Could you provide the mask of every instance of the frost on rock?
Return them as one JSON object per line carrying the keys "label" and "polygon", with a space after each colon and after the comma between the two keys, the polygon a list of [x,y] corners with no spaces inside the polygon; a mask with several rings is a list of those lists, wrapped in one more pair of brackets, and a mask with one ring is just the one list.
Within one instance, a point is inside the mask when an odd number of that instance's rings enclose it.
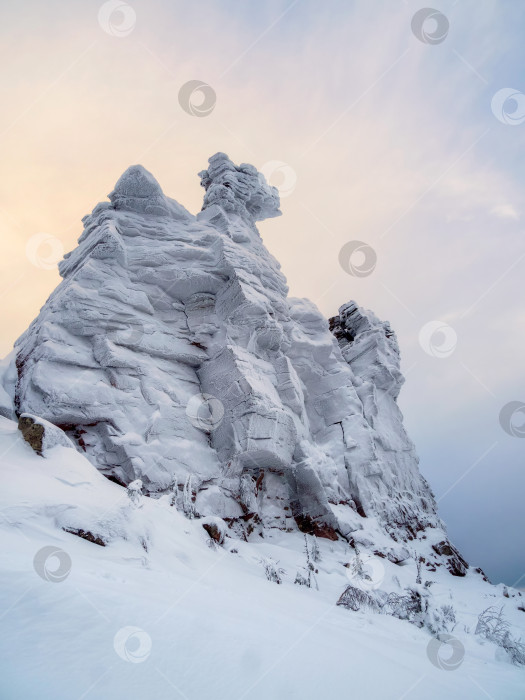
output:
{"label": "frost on rock", "polygon": [[209,165],[208,169],[199,173],[201,180],[201,184],[206,190],[204,201],[203,210],[216,205],[226,212],[236,214],[244,218],[258,221],[282,215],[279,209],[279,196],[277,188],[269,185],[262,174],[258,172],[254,166],[248,164],[234,165],[225,153],[218,153],[209,159]]}
{"label": "frost on rock", "polygon": [[[170,494],[170,502],[190,518],[217,517],[227,523],[233,536],[248,538],[275,528],[302,531],[322,538],[359,540],[366,549],[379,537],[386,556],[403,559],[402,544],[428,534],[429,544],[447,541],[430,489],[419,473],[415,449],[405,432],[396,399],[403,381],[396,338],[389,325],[349,301],[329,323],[310,301],[290,298],[279,264],[264,247],[254,222],[280,214],[278,193],[252,165],[234,165],[225,154],[218,153],[200,175],[206,192],[203,209],[196,217],[163,193],[155,178],[140,166],[132,166],[122,175],[108,199],[85,217],[79,244],[59,265],[63,279],[36,319],[16,343],[16,411],[33,413],[60,427],[103,474],[126,486],[140,478],[145,495]],[[449,555],[432,550],[427,559],[438,563]]]}
{"label": "frost on rock", "polygon": [[354,459],[367,465],[364,469],[349,469],[350,489],[365,515],[376,515],[392,533],[403,530],[413,536],[430,525],[436,526],[436,507],[430,489],[418,470],[418,459],[413,445],[404,429],[402,415],[396,400],[404,380],[399,368],[400,356],[396,336],[388,323],[379,321],[373,313],[360,308],[354,301],[341,306],[338,316],[330,319],[330,327],[338,342],[342,355],[356,377],[356,391],[360,400],[365,428],[360,437],[356,437],[357,421],[343,421],[341,425],[344,433],[348,432],[354,444],[346,455],[350,463]]}

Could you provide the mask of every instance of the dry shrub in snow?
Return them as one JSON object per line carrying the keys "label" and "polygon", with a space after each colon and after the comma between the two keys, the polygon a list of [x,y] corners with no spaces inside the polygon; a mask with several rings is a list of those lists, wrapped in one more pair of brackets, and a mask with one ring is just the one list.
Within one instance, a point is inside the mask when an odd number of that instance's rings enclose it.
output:
{"label": "dry shrub in snow", "polygon": [[509,624],[503,615],[503,607],[498,611],[493,607],[489,607],[479,615],[475,633],[492,642],[505,650],[514,664],[519,665],[525,665],[525,644],[519,639],[515,639],[510,633],[510,628]]}
{"label": "dry shrub in snow", "polygon": [[264,569],[266,577],[269,581],[274,582],[278,584],[282,584],[282,577],[285,573],[285,570],[282,568],[277,566],[278,562],[273,561],[270,557],[260,559],[260,562]]}

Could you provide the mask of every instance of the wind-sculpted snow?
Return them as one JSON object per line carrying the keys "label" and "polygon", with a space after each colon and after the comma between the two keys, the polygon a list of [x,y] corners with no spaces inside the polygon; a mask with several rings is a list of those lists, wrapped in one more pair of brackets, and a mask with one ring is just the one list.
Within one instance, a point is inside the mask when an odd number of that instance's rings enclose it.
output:
{"label": "wind-sculpted snow", "polygon": [[106,203],[98,204],[85,222],[78,247],[59,264],[63,280],[16,346],[16,410],[41,417],[62,428],[103,474],[125,485],[139,478],[150,495],[173,492],[172,503],[190,517],[219,517],[228,524],[231,535],[246,538],[272,528],[310,532],[332,539],[343,537],[373,548],[375,532],[390,534],[389,556],[400,559],[407,555],[402,543],[422,538],[433,528],[432,541],[447,542],[431,491],[420,474],[413,445],[405,433],[396,399],[403,382],[396,338],[389,325],[349,301],[330,324],[310,301],[290,298],[280,266],[263,245],[254,222],[280,214],[278,193],[252,165],[235,166],[224,154],[216,154],[200,177],[206,192],[203,209],[196,217],[165,195],[152,175],[139,165],[130,167],[120,178]]}
{"label": "wind-sculpted snow", "polygon": [[279,197],[277,189],[268,185],[263,175],[253,166],[246,163],[236,167],[224,153],[218,153],[209,159],[209,165],[208,169],[199,173],[202,185],[206,191],[204,202],[204,209],[216,204],[226,212],[236,214],[248,221],[258,221],[282,215],[279,209]]}

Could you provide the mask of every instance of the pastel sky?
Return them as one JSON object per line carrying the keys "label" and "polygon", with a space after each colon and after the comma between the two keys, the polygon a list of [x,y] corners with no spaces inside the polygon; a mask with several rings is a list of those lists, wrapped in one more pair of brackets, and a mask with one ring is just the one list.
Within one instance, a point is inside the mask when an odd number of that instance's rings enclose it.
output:
{"label": "pastel sky", "polygon": [[[108,194],[127,166],[140,162],[156,176],[166,193],[197,213],[204,195],[197,176],[213,153],[224,150],[235,162],[249,162],[268,173],[272,184],[283,187],[282,217],[261,223],[260,230],[268,249],[280,260],[293,296],[310,297],[328,317],[351,298],[391,323],[398,336],[406,382],[399,401],[451,538],[472,564],[482,566],[492,580],[525,587],[525,439],[511,436],[500,427],[499,412],[509,401],[525,401],[524,186],[525,108],[519,96],[525,89],[525,6],[511,0],[431,1],[449,21],[448,35],[433,45],[416,38],[410,22],[422,3],[402,0],[129,0],[107,17],[99,0],[20,0],[3,6],[0,27],[2,109],[0,113],[1,355],[7,354],[60,279],[54,265],[34,265],[36,234],[52,237],[43,257],[72,249],[82,229],[80,219]],[[199,118],[185,112],[178,102],[179,88],[191,79],[211,85],[217,102],[209,115]],[[378,259],[372,274],[359,278],[342,270],[338,256],[345,243],[357,240],[373,247]],[[420,330],[432,320],[448,324],[458,338],[446,357],[433,357],[419,343]],[[511,87],[518,97],[492,109],[493,96]]]}

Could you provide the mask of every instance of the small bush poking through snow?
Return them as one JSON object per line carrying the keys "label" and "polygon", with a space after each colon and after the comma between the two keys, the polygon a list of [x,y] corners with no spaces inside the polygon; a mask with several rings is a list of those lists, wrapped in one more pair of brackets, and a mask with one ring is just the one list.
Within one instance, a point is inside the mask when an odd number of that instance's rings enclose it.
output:
{"label": "small bush poking through snow", "polygon": [[[319,589],[314,573],[318,571],[316,570],[312,560],[313,559],[312,554],[309,549],[307,534],[304,535],[305,543],[305,548],[306,566],[297,572],[294,583],[298,585],[303,585],[309,588],[312,588],[312,578],[316,588],[318,591]],[[314,544],[316,545],[315,539]]]}
{"label": "small bush poking through snow", "polygon": [[196,513],[193,499],[193,495],[192,476],[188,475],[183,489],[182,504],[183,511],[187,518],[191,520],[195,517]]}
{"label": "small bush poking through snow", "polygon": [[495,643],[502,647],[503,641],[507,635],[509,630],[508,622],[503,618],[503,607],[498,611],[493,607],[489,607],[482,612],[478,617],[478,622],[476,627],[475,634],[480,635],[486,639]]}
{"label": "small bush poking through snow", "polygon": [[456,620],[455,611],[452,605],[442,605],[440,609],[441,609],[443,617],[444,625],[448,624],[453,625],[457,624]]}
{"label": "small bush poking through snow", "polygon": [[365,609],[406,620],[420,627],[426,626],[431,632],[436,633],[448,630],[448,626],[455,617],[452,606],[444,606],[430,618],[428,611],[428,600],[417,590],[410,588],[406,588],[403,593],[392,592],[388,594],[380,590],[367,590],[350,584],[345,590],[336,604],[354,611]]}
{"label": "small bush poking through snow", "polygon": [[317,539],[314,535],[310,554],[311,558],[314,563],[317,563],[321,561],[321,555],[317,540]]}
{"label": "small bush poking through snow", "polygon": [[171,486],[171,493],[169,499],[170,506],[177,508],[178,501],[179,495],[178,483],[175,479]]}
{"label": "small bush poking through snow", "polygon": [[308,578],[304,573],[304,569],[303,571],[298,571],[296,575],[296,577],[294,581],[294,584],[308,587],[311,587],[311,583]]}
{"label": "small bush poking through snow", "polygon": [[422,565],[424,562],[424,558],[420,556],[414,550],[414,556],[416,563],[417,573],[416,580],[416,584],[420,585],[422,582]]}
{"label": "small bush poking through snow", "polygon": [[475,633],[492,642],[506,651],[511,661],[516,665],[525,665],[525,644],[519,639],[515,639],[510,633],[509,624],[503,615],[503,607],[498,611],[493,607],[489,607],[479,615]]}
{"label": "small bush poking through snow", "polygon": [[130,483],[127,488],[127,494],[132,504],[137,508],[142,508],[143,504],[142,483],[141,479],[137,479]]}
{"label": "small bush poking through snow", "polygon": [[427,603],[426,615],[424,619],[424,626],[435,636],[444,632],[449,633],[453,631],[457,623],[455,610],[453,606],[445,604],[435,608],[431,606],[430,599]]}
{"label": "small bush poking through snow", "polygon": [[375,592],[368,592],[350,585],[345,590],[337,602],[337,605],[344,607],[353,611],[366,610],[377,612],[381,611],[382,605],[376,597]]}
{"label": "small bush poking through snow", "polygon": [[286,573],[284,569],[277,566],[279,562],[276,562],[269,557],[266,557],[259,560],[259,563],[263,566],[267,580],[278,584],[282,584],[282,576]]}
{"label": "small bush poking through snow", "polygon": [[425,627],[434,635],[452,632],[457,624],[455,611],[452,605],[448,604],[433,608],[431,598],[422,588],[422,591],[408,587],[401,593],[393,592],[389,593],[379,590],[365,590],[357,586],[350,585],[345,590],[336,604],[354,611],[366,610],[395,617],[409,622],[419,627]]}
{"label": "small bush poking through snow", "polygon": [[521,666],[525,664],[525,644],[521,642],[521,638],[517,640],[513,638],[509,635],[503,646],[505,650],[509,656],[513,664]]}
{"label": "small bush poking through snow", "polygon": [[350,563],[348,567],[349,571],[348,575],[352,578],[362,579],[367,578],[366,572],[364,571],[360,554],[360,551],[357,545],[355,545],[355,555],[353,559]]}
{"label": "small bush poking through snow", "polygon": [[395,617],[415,623],[419,626],[423,625],[422,617],[423,607],[421,594],[414,589],[406,588],[404,594],[400,594],[393,592],[389,594],[385,606],[387,614],[390,614]]}

